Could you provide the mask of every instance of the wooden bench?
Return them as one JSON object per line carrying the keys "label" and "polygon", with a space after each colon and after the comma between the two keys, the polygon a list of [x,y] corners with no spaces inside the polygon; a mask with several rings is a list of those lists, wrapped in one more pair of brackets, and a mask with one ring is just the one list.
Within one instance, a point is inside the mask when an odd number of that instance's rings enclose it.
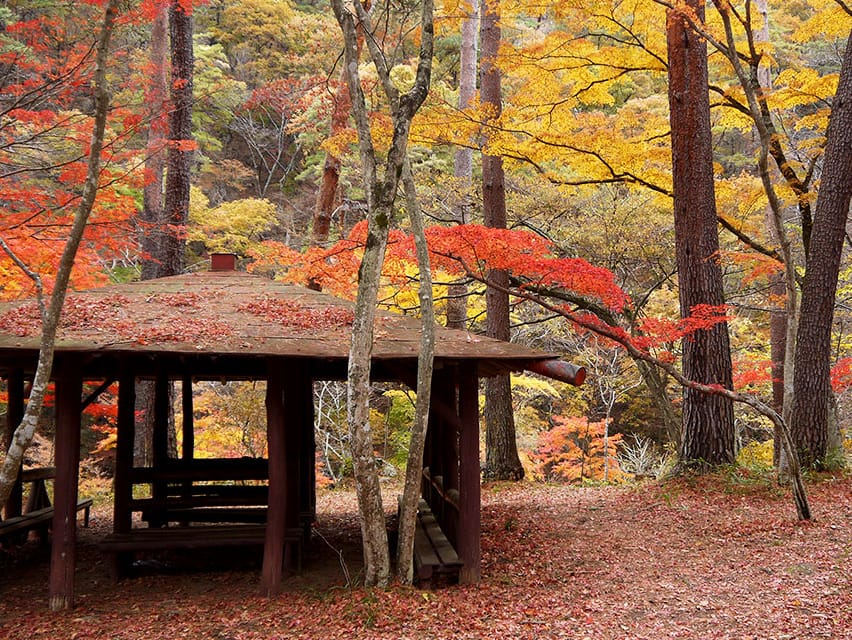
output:
{"label": "wooden bench", "polygon": [[[0,540],[5,541],[13,538],[13,534],[23,534],[33,530],[38,531],[42,541],[46,541],[48,532],[54,515],[54,508],[51,504],[44,481],[55,478],[55,468],[37,468],[24,470],[21,475],[21,481],[31,485],[25,513],[0,521]],[[77,512],[82,511],[84,515],[83,526],[88,528],[90,519],[90,511],[93,504],[92,499],[85,498],[79,500],[76,506]]]}
{"label": "wooden bench", "polygon": [[[110,534],[98,543],[99,548],[112,556],[113,575],[117,578],[121,576],[130,557],[137,552],[181,550],[192,550],[214,548],[243,547],[264,547],[266,525],[237,524],[233,525],[161,527],[134,528],[127,532]],[[285,539],[288,549],[292,549],[297,570],[301,569],[300,545],[302,540],[302,531],[299,527],[286,530]]]}
{"label": "wooden bench", "polygon": [[415,531],[414,548],[414,564],[415,576],[420,586],[427,589],[432,588],[434,579],[440,577],[449,582],[454,583],[458,582],[459,572],[463,565],[451,543],[447,538],[425,500],[420,500]]}
{"label": "wooden bench", "polygon": [[154,526],[161,526],[172,522],[183,523],[202,522],[265,523],[268,497],[268,487],[264,485],[242,485],[208,484],[187,486],[170,484],[164,488],[163,495],[156,497],[135,499],[130,502],[131,509],[141,512],[142,520]]}

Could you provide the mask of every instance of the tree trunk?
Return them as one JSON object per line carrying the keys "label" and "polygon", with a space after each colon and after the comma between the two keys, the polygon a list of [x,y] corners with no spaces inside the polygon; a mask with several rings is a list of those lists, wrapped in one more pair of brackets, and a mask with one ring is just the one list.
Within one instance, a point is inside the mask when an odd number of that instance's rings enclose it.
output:
{"label": "tree trunk", "polygon": [[832,107],[823,162],[823,172],[816,205],[815,221],[810,243],[808,265],[803,284],[798,335],[795,354],[794,395],[791,417],[791,434],[803,466],[820,468],[824,466],[828,449],[828,404],[826,399],[830,393],[831,332],[838,276],[852,191],[852,35],[850,35],[843,59],[839,83]]}
{"label": "tree trunk", "polygon": [[[461,32],[459,86],[458,107],[460,111],[467,109],[470,105],[476,91],[478,2],[474,0],[462,23]],[[454,176],[461,192],[456,205],[456,221],[460,224],[470,223],[471,212],[473,205],[470,191],[473,173],[473,150],[465,145],[456,148],[454,156]],[[448,286],[448,296],[446,308],[446,327],[463,330],[467,328],[467,287],[462,279]]]}
{"label": "tree trunk", "polygon": [[[486,452],[485,478],[491,480],[521,480],[525,473],[519,458],[516,443],[510,377],[505,375],[487,379],[485,388]],[[487,114],[483,144],[488,145],[490,124],[498,121],[502,110],[501,75],[496,61],[501,38],[499,1],[482,3],[480,28],[482,53],[480,75],[481,102]],[[502,157],[482,151],[483,216],[485,225],[492,228],[507,228],[504,174]],[[508,272],[493,270],[488,273],[487,279],[494,287],[488,287],[486,292],[487,336],[508,341],[510,337],[509,324]]]}
{"label": "tree trunk", "polygon": [[429,418],[435,343],[435,318],[432,293],[432,282],[429,253],[425,233],[425,228],[409,163],[406,161],[403,176],[408,211],[415,240],[418,266],[420,275],[419,292],[422,330],[418,360],[415,419],[411,431],[399,528],[397,551],[397,578],[404,584],[411,584],[413,580],[413,552],[417,513],[421,484],[425,443]]}
{"label": "tree trunk", "polygon": [[193,71],[194,64],[192,15],[186,11],[178,0],[173,0],[169,10],[172,72],[171,77],[171,108],[169,120],[169,141],[165,195],[165,209],[167,224],[163,238],[163,247],[157,257],[160,263],[157,277],[179,274],[183,271],[185,243],[183,231],[188,219],[190,188],[190,172],[194,149],[192,134]]}
{"label": "tree trunk", "polygon": [[70,277],[77,251],[97,195],[104,136],[110,101],[106,78],[109,53],[109,45],[118,11],[119,0],[110,0],[106,8],[97,45],[94,78],[92,82],[95,104],[94,124],[91,138],[86,179],[71,229],[63,251],[48,305],[44,307],[43,288],[40,278],[35,274],[43,325],[37,366],[23,419],[16,429],[0,472],[0,504],[5,504],[16,481],[25,450],[30,446],[42,413],[44,398],[50,381],[57,333]]}
{"label": "tree trunk", "polygon": [[[327,151],[313,216],[311,246],[322,246],[328,241],[331,220],[338,201],[338,190],[341,164],[340,158],[331,152]],[[352,106],[349,90],[346,80],[347,69],[341,71],[341,82],[334,96],[334,107],[332,112],[330,134],[331,138],[338,135],[346,128]],[[360,58],[363,44],[363,30],[360,24],[356,24],[357,39],[356,44],[356,52]],[[364,3],[365,10],[369,11],[371,1],[367,0]],[[310,286],[318,290],[320,286],[313,281]]]}
{"label": "tree trunk", "polygon": [[[188,218],[192,151],[187,149],[185,142],[191,140],[191,116],[193,65],[191,16],[185,13],[178,3],[160,5],[152,26],[150,60],[153,71],[146,98],[149,123],[146,163],[146,183],[143,193],[143,219],[144,229],[142,244],[146,256],[143,260],[141,276],[143,280],[181,274],[183,270],[184,248],[182,229]],[[141,379],[137,384],[136,401],[140,419],[135,432],[134,455],[136,464],[147,466],[153,464],[152,447],[154,427],[154,382]],[[170,48],[172,63],[170,84],[167,52]],[[164,203],[163,198],[164,172],[167,163],[168,167]],[[174,423],[170,421],[170,440],[175,440]]]}
{"label": "tree trunk", "polygon": [[[669,93],[672,147],[676,255],[678,268],[681,317],[688,317],[696,305],[724,305],[721,270],[717,261],[719,247],[712,164],[712,143],[710,127],[706,43],[690,28],[686,18],[670,9],[667,21],[667,40],[669,60]],[[707,395],[687,387],[684,391],[683,432],[680,454],[682,464],[706,466],[732,462],[736,456],[732,401],[724,397]],[[683,373],[687,378],[704,384],[719,385],[727,389],[732,388],[732,372],[727,324],[721,323],[709,329],[699,331],[683,342]],[[687,5],[703,20],[704,0],[688,0]]]}
{"label": "tree trunk", "polygon": [[165,146],[168,130],[168,35],[169,13],[167,4],[160,4],[152,24],[149,62],[152,72],[145,98],[145,106],[148,122],[147,143],[145,163],[145,185],[143,191],[143,201],[142,216],[143,232],[141,242],[143,250],[146,255],[143,259],[141,276],[143,280],[154,278],[159,271],[158,257],[166,224],[164,217],[163,190],[166,150]]}
{"label": "tree trunk", "polygon": [[384,515],[369,421],[369,392],[373,330],[378,289],[389,229],[393,216],[396,193],[405,160],[411,121],[427,95],[430,81],[433,46],[433,5],[431,0],[424,0],[422,8],[420,55],[414,85],[407,93],[401,95],[391,81],[386,58],[377,40],[371,37],[370,19],[363,6],[356,2],[354,7],[358,19],[368,34],[366,42],[380,82],[389,103],[393,122],[393,136],[381,178],[377,174],[377,156],[372,137],[368,111],[358,69],[357,33],[354,15],[344,7],[343,0],[332,0],[332,7],[344,37],[344,63],[358,136],[365,191],[367,195],[368,225],[367,240],[360,268],[348,368],[348,421],[363,543],[366,585],[385,586],[390,578],[390,564]]}

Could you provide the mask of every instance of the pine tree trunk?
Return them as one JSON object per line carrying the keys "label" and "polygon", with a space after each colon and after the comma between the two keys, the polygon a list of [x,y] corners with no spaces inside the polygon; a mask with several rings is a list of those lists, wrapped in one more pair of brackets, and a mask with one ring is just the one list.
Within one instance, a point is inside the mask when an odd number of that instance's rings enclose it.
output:
{"label": "pine tree trunk", "polygon": [[141,276],[143,280],[154,278],[159,271],[157,258],[166,228],[166,222],[164,218],[163,189],[168,127],[168,77],[169,73],[168,52],[168,28],[169,16],[167,4],[160,4],[152,24],[149,61],[152,72],[146,93],[145,102],[148,124],[142,216],[143,229],[141,245],[147,256],[143,259]]}
{"label": "pine tree trunk", "polygon": [[[486,380],[486,464],[483,477],[490,480],[521,480],[525,473],[518,455],[515,434],[510,378],[506,375]],[[482,50],[480,91],[482,107],[490,114],[488,120],[498,121],[502,110],[501,74],[497,64],[497,55],[502,36],[499,21],[499,1],[482,3],[480,28]],[[507,228],[504,174],[502,157],[484,152],[482,159],[483,213],[485,225],[492,228]],[[507,272],[492,270],[486,277],[504,291],[489,286],[486,293],[487,336],[509,341],[509,298],[505,291],[510,283]],[[487,147],[489,135],[486,121],[485,143]]]}
{"label": "pine tree trunk", "polygon": [[193,67],[194,64],[192,16],[184,10],[180,2],[173,0],[169,13],[172,70],[171,85],[171,109],[169,121],[169,141],[165,195],[165,212],[168,226],[164,235],[162,251],[157,257],[160,263],[158,277],[178,274],[183,271],[185,243],[182,231],[188,220],[191,164],[194,152],[192,141]]}
{"label": "pine tree trunk", "polygon": [[[461,34],[458,107],[460,111],[468,109],[475,94],[477,74],[477,46],[478,2],[474,0],[462,23]],[[455,218],[459,224],[466,224],[470,222],[472,206],[470,191],[473,173],[473,149],[461,146],[457,148],[454,155],[454,175],[461,193],[456,204]],[[463,330],[467,328],[467,285],[461,280],[451,284],[448,288],[448,298],[446,308],[446,327]]]}
{"label": "pine tree trunk", "polygon": [[838,87],[832,106],[823,165],[823,172],[817,200],[813,232],[811,236],[808,264],[802,291],[799,327],[795,354],[794,395],[790,424],[791,434],[803,466],[820,468],[824,465],[828,451],[828,404],[826,400],[830,393],[831,332],[839,269],[852,191],[852,36],[851,34],[844,55]]}
{"label": "pine tree trunk", "polygon": [[[712,145],[710,126],[706,44],[688,25],[687,20],[671,9],[667,21],[667,39],[669,59],[669,94],[672,144],[676,254],[678,270],[681,317],[689,316],[695,305],[724,305],[721,270],[717,260],[719,247],[713,178]],[[732,401],[726,398],[708,395],[688,388],[684,390],[683,415],[683,436],[680,449],[681,464],[705,466],[732,462],[736,456]],[[729,341],[726,324],[717,324],[713,328],[699,331],[683,342],[683,373],[688,379],[707,384],[717,384],[729,389],[733,386]],[[704,0],[688,0],[687,4],[701,20],[704,15]]]}

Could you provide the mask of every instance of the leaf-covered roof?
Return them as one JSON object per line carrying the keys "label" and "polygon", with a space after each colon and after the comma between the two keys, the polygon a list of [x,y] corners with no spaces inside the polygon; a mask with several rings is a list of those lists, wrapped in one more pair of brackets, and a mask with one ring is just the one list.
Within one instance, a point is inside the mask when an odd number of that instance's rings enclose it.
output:
{"label": "leaf-covered roof", "polygon": [[[255,275],[230,271],[191,274],[110,286],[78,292],[69,292],[57,341],[57,352],[108,353],[156,353],[262,357],[274,356],[332,360],[348,358],[354,304],[347,301],[302,287],[277,282]],[[436,327],[436,359],[477,359],[483,374],[520,369],[530,362],[551,359],[555,355],[461,331]],[[41,328],[38,310],[33,300],[0,303],[0,355],[4,361],[38,350]],[[419,351],[420,319],[382,312],[376,317],[373,360],[414,359]],[[483,369],[486,360],[491,364]]]}

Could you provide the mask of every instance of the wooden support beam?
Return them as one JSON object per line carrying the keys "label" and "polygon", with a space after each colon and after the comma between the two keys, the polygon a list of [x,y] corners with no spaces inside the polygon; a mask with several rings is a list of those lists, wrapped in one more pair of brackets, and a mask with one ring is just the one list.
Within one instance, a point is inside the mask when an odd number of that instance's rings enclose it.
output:
{"label": "wooden support beam", "polygon": [[314,421],[313,382],[311,378],[305,378],[299,387],[301,402],[303,406],[300,424],[296,425],[301,431],[301,451],[299,457],[299,515],[304,533],[304,541],[309,543],[312,524],[316,516],[316,445]]}
{"label": "wooden support beam", "polygon": [[[300,525],[300,508],[302,501],[301,492],[302,457],[305,425],[309,419],[312,426],[312,406],[311,381],[303,377],[299,371],[292,369],[289,365],[285,375],[283,399],[286,414],[285,435],[285,474],[286,478],[285,497],[285,524],[286,530],[298,529]],[[297,570],[298,551],[290,541],[285,541],[284,569],[291,573]]]}
{"label": "wooden support beam", "polygon": [[459,415],[463,428],[459,436],[459,518],[457,534],[457,549],[459,557],[464,564],[459,574],[460,584],[474,584],[479,582],[481,575],[481,557],[480,540],[481,526],[479,436],[478,381],[474,365],[464,364],[459,367],[458,387],[459,399]]}
{"label": "wooden support beam", "polygon": [[132,516],[130,502],[132,498],[132,472],[134,459],[136,384],[136,379],[133,371],[127,366],[122,372],[119,382],[117,428],[116,456],[114,476],[114,533],[126,533],[132,527]]}
{"label": "wooden support beam", "polygon": [[[23,371],[19,369],[14,369],[9,372],[7,379],[7,394],[8,392],[6,419],[3,444],[7,451],[15,431],[23,418],[24,412],[24,378]],[[4,515],[6,519],[21,515],[23,503],[23,485],[19,466],[18,476],[9,498],[5,504]]]}
{"label": "wooden support beam", "polygon": [[70,609],[74,601],[74,577],[76,554],[76,522],[80,449],[82,376],[79,363],[66,361],[61,364],[56,384],[56,416],[55,455],[56,477],[54,485],[54,509],[49,588],[49,608],[54,611]]}
{"label": "wooden support beam", "polygon": [[181,457],[185,460],[192,460],[194,457],[194,413],[192,379],[192,375],[184,375],[182,379],[182,414],[183,418],[182,433],[182,448]]}
{"label": "wooden support beam", "polygon": [[269,493],[266,530],[261,579],[261,592],[267,596],[278,594],[281,581],[286,530],[287,504],[287,477],[284,390],[284,372],[280,361],[270,360],[266,396],[268,459],[269,457]]}
{"label": "wooden support beam", "polygon": [[85,410],[89,406],[107,389],[117,380],[113,377],[105,380],[91,393],[81,402],[81,411]]}

